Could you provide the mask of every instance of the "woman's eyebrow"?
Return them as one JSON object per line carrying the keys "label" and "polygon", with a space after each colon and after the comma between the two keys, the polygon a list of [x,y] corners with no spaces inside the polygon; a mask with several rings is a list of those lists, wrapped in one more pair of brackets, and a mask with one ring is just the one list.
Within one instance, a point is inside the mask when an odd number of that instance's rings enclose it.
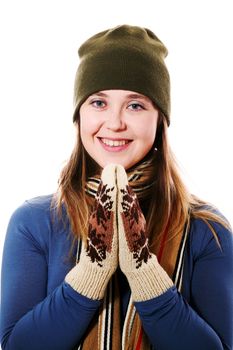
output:
{"label": "woman's eyebrow", "polygon": [[[130,93],[132,94],[127,94],[125,97],[128,99],[140,99],[144,100],[148,102],[152,102],[151,101],[148,97],[138,93]],[[89,96],[90,98],[96,96],[101,97],[105,97],[105,98],[109,97],[109,95],[105,93],[101,92],[96,92]]]}
{"label": "woman's eyebrow", "polygon": [[108,97],[108,95],[104,93],[100,92],[95,92],[97,93],[94,93],[88,97],[98,96],[101,97]]}
{"label": "woman's eyebrow", "polygon": [[146,102],[150,102],[150,99],[147,97],[143,95],[139,94],[138,94],[132,93],[134,94],[130,94],[126,96],[127,98],[136,99],[142,99],[148,101]]}

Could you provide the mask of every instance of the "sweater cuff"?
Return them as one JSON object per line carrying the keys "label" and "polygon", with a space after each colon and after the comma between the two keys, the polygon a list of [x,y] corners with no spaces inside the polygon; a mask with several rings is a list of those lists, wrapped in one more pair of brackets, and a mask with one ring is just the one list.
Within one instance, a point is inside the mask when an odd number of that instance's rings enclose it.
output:
{"label": "sweater cuff", "polygon": [[173,282],[166,272],[161,266],[158,262],[156,255],[152,255],[148,262],[139,268],[132,271],[127,271],[127,278],[130,285],[131,290],[133,299],[136,302],[145,301],[159,296],[166,292],[169,289],[174,286]]}

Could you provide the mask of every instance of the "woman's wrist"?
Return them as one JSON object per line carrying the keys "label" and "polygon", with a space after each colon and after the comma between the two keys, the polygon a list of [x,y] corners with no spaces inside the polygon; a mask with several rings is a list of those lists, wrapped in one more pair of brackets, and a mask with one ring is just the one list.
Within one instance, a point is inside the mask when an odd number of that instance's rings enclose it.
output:
{"label": "woman's wrist", "polygon": [[132,295],[134,301],[145,301],[159,296],[164,293],[174,285],[173,282],[166,272],[158,262],[157,257],[152,253],[151,256],[147,263],[137,269],[137,268],[128,271],[124,271],[129,283],[131,289]]}
{"label": "woman's wrist", "polygon": [[74,290],[83,295],[91,299],[95,300],[99,300],[103,298],[109,280],[114,272],[114,269],[104,268],[97,267],[88,261],[83,262],[85,263],[80,262],[73,268],[69,272],[66,276],[65,280]]}

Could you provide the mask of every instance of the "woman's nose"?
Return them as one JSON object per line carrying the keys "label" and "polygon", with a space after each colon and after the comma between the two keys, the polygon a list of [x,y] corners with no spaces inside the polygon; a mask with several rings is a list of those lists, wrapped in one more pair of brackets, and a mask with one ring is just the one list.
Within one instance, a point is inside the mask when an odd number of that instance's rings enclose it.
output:
{"label": "woman's nose", "polygon": [[107,129],[113,130],[114,131],[123,130],[126,128],[126,124],[123,113],[124,112],[116,110],[114,111],[109,111],[109,113],[106,119],[105,125]]}

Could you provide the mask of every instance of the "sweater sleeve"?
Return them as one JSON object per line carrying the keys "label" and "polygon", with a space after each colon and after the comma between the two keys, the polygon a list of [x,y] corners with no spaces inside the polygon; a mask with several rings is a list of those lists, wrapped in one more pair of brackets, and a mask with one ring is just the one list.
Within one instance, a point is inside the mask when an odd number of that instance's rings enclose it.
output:
{"label": "sweater sleeve", "polygon": [[[79,294],[63,281],[51,294],[47,295],[48,262],[45,253],[45,247],[42,246],[40,229],[37,226],[40,221],[45,219],[31,215],[31,209],[26,203],[13,214],[8,226],[4,247],[2,266],[1,309],[1,342],[3,350],[25,350],[30,349],[37,350],[66,350],[71,349],[78,344],[100,304],[99,301],[91,300]],[[48,231],[42,234],[49,234]],[[46,224],[43,228],[46,230]]]}
{"label": "sweater sleeve", "polygon": [[142,321],[143,327],[149,338],[152,344],[156,350],[168,349],[191,350],[233,350],[233,238],[232,233],[219,225],[214,224],[221,247],[219,247],[212,233],[204,223],[196,222],[193,227],[186,251],[185,264],[183,279],[183,287],[180,294],[175,287],[170,289],[159,297],[143,302],[136,302],[135,305]]}

